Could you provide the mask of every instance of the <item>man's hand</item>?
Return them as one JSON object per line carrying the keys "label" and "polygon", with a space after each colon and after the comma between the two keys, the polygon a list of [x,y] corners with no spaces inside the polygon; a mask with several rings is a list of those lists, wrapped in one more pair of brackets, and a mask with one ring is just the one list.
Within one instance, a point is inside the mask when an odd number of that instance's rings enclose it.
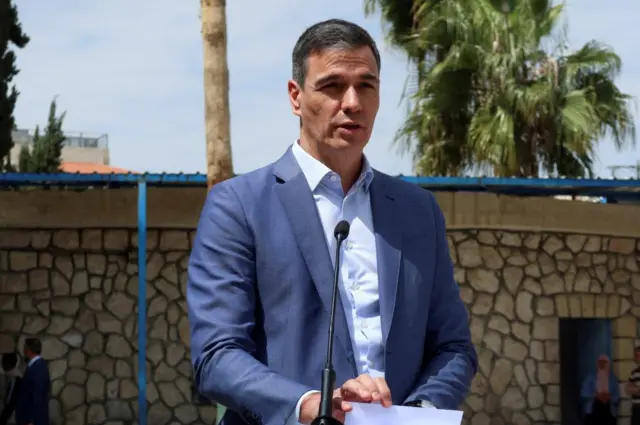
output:
{"label": "man's hand", "polygon": [[[321,398],[321,394],[319,392],[308,395],[301,403],[300,408],[299,422],[302,424],[308,425],[318,416]],[[352,410],[352,406],[347,402],[342,399],[340,387],[333,392],[333,409],[332,416],[344,424],[346,413]]]}
{"label": "man's hand", "polygon": [[632,396],[638,395],[640,392],[640,387],[634,383],[628,382],[626,386],[626,391],[627,395]]}
{"label": "man's hand", "polygon": [[385,407],[390,407],[392,403],[390,390],[384,378],[373,378],[369,375],[363,374],[354,379],[348,380],[341,388],[341,398],[346,401],[365,403],[369,403],[373,402],[382,404]]}
{"label": "man's hand", "polygon": [[[337,388],[333,394],[333,416],[341,422],[344,422],[346,413],[352,411],[352,405],[348,402],[355,402],[368,403],[375,402],[380,403],[385,407],[390,407],[392,404],[390,391],[386,382],[383,378],[373,378],[368,375],[361,375],[355,379],[348,380],[341,388]],[[321,393],[314,393],[307,396],[301,403],[300,410],[299,422],[306,425],[310,424],[318,415],[321,397]]]}
{"label": "man's hand", "polygon": [[602,393],[595,394],[597,398],[604,403],[607,403],[611,398],[611,397],[610,393],[606,392],[602,392]]}

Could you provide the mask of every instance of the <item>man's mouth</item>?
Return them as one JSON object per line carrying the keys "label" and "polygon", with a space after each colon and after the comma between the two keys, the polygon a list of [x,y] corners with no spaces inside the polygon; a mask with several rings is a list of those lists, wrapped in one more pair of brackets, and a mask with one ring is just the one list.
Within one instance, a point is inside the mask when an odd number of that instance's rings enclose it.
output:
{"label": "man's mouth", "polygon": [[341,128],[352,131],[361,128],[361,127],[359,124],[355,123],[345,123],[338,126]]}

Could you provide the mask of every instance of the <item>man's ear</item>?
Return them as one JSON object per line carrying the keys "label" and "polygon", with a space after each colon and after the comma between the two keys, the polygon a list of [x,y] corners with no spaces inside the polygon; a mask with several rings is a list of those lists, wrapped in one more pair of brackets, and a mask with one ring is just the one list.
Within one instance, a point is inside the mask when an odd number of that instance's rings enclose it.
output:
{"label": "man's ear", "polygon": [[297,116],[301,116],[300,105],[300,97],[302,94],[302,89],[297,82],[293,80],[289,80],[287,85],[290,104],[292,109],[293,114]]}

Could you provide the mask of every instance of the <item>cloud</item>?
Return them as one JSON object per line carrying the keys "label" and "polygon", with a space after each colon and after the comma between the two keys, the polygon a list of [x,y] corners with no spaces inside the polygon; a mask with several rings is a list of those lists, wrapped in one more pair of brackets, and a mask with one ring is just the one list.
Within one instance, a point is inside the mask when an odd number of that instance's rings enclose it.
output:
{"label": "cloud", "polygon": [[[32,128],[44,122],[50,101],[57,95],[60,108],[67,111],[66,128],[70,131],[109,134],[112,164],[132,170],[202,172],[205,166],[202,79],[202,53],[198,3],[172,0],[91,2],[76,0],[61,0],[54,2],[19,2],[19,13],[25,30],[33,40],[18,56],[18,65],[21,70],[16,82],[21,93],[16,112],[17,124],[22,128]],[[331,17],[345,18],[359,23],[371,32],[382,50],[382,102],[374,135],[367,152],[376,168],[394,174],[411,174],[410,159],[398,155],[390,142],[402,121],[405,109],[398,104],[406,76],[406,62],[403,55],[385,46],[379,16],[364,19],[362,0],[273,0],[266,2],[251,0],[236,0],[227,3],[232,133],[234,165],[238,173],[250,170],[278,158],[297,135],[298,125],[289,108],[286,96],[286,82],[290,75],[290,52],[299,34],[310,24]],[[608,5],[592,0],[581,0],[579,5],[570,3],[569,33],[580,43],[595,37],[613,46],[623,57],[625,68],[621,81],[631,93],[639,97],[640,62],[633,51],[633,40],[624,37],[623,29],[633,30],[631,10],[640,11],[634,0],[621,0]],[[629,154],[619,155],[604,147],[600,154],[607,161],[628,162]]]}

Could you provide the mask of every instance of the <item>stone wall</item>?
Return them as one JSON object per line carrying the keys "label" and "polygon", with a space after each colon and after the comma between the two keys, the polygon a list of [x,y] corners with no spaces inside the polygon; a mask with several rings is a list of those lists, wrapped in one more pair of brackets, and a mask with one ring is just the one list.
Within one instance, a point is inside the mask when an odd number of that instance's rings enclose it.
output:
{"label": "stone wall", "polygon": [[[635,341],[639,335],[637,324],[640,313],[640,240],[581,235],[538,232],[482,231],[449,231],[450,250],[456,266],[455,275],[461,287],[461,295],[468,307],[473,341],[479,354],[479,371],[466,402],[465,415],[471,425],[524,425],[544,423],[560,424],[560,375],[559,318],[600,318],[612,320],[614,372],[624,382],[634,366],[633,357]],[[621,425],[628,424],[630,405],[626,397],[620,408]]]}
{"label": "stone wall", "polygon": [[[586,204],[578,202],[504,197],[484,194],[437,194],[448,224],[450,245],[463,298],[469,307],[471,331],[480,357],[480,370],[465,405],[465,422],[471,425],[500,425],[559,424],[559,370],[558,317],[608,318],[613,320],[615,372],[624,380],[632,366],[633,344],[638,335],[637,319],[640,313],[640,227],[638,206]],[[137,423],[137,278],[136,191],[122,190],[0,192],[0,352],[20,345],[23,337],[34,334],[42,338],[53,381],[51,408],[55,424],[127,425]],[[187,257],[205,192],[199,189],[154,189],[149,192],[148,279],[148,343],[147,360],[149,425],[214,423],[215,407],[195,405],[193,401],[184,292]],[[620,412],[628,423],[629,405],[625,400]]]}
{"label": "stone wall", "polygon": [[[0,251],[0,266],[5,270],[0,279],[0,352],[22,346],[22,339],[27,336],[38,336],[43,342],[43,356],[48,360],[52,383],[51,411],[55,424],[79,425],[107,423],[111,425],[136,423],[138,405],[137,368],[137,300],[138,290],[136,245],[138,240],[135,232],[125,229],[66,229],[62,230],[4,231]],[[148,418],[149,425],[180,424],[211,424],[215,422],[215,406],[196,407],[192,401],[191,366],[188,353],[189,332],[185,300],[186,271],[191,231],[163,231],[151,230],[149,236],[147,336]]]}

